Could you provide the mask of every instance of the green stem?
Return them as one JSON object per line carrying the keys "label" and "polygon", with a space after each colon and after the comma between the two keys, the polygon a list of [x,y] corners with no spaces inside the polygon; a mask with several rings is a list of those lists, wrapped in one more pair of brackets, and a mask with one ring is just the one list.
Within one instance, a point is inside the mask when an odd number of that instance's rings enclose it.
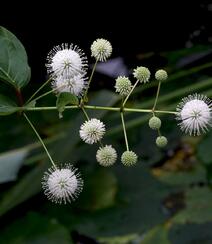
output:
{"label": "green stem", "polygon": [[155,100],[152,110],[154,116],[154,113],[157,103],[160,91],[161,83],[161,82],[160,80],[158,84],[157,91]]}
{"label": "green stem", "polygon": [[131,90],[125,99],[123,103],[123,107],[124,107],[126,103],[133,91],[137,85],[139,81],[138,79],[133,86]]}
{"label": "green stem", "polygon": [[46,86],[52,79],[52,77],[50,77],[44,84],[43,83],[39,89],[38,87],[38,90],[34,93],[33,94],[27,101],[26,104],[27,104],[34,98],[36,94]]}
{"label": "green stem", "polygon": [[38,138],[47,154],[48,157],[52,164],[55,169],[57,168],[51,156],[48,151],[48,150],[45,145],[42,139],[37,131],[33,125],[30,120],[24,112],[23,114],[24,116],[27,121],[31,127]]}
{"label": "green stem", "polygon": [[[120,107],[110,107],[98,106],[84,105],[83,108],[94,110],[104,110],[109,111],[120,112]],[[36,108],[30,107],[20,107],[20,110],[29,111],[38,111],[53,110],[57,110],[58,108],[54,106],[50,107],[34,107]],[[125,106],[124,111],[126,112],[130,112],[147,113],[152,113],[152,109],[144,109],[130,108],[126,108]],[[155,110],[155,113],[173,114],[175,115],[178,113],[174,111],[159,110]],[[65,106],[65,109],[79,109],[80,107],[76,105],[73,105],[69,106]]]}
{"label": "green stem", "polygon": [[94,65],[89,79],[87,88],[84,94],[83,99],[83,101],[86,96],[88,92],[89,87],[90,89],[90,84],[93,78],[94,73],[98,62],[98,60],[97,58]]}
{"label": "green stem", "polygon": [[121,118],[123,129],[125,141],[127,151],[129,151],[129,148],[127,136],[126,129],[125,125],[123,112],[120,112]]}
{"label": "green stem", "polygon": [[89,117],[83,106],[81,108],[88,122],[89,118]]}

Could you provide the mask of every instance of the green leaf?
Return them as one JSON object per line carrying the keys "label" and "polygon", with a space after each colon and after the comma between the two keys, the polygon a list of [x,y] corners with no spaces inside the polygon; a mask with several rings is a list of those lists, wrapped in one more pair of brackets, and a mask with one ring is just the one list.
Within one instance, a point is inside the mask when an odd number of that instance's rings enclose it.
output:
{"label": "green leaf", "polygon": [[18,106],[9,98],[5,96],[0,94],[0,115],[8,115],[13,113],[19,110],[20,109],[16,107]]}
{"label": "green leaf", "polygon": [[23,164],[26,157],[28,153],[29,149],[25,148],[23,148],[18,150],[14,150],[4,153],[0,154],[0,183],[2,183],[15,180],[17,177],[18,172],[20,168]]}
{"label": "green leaf", "polygon": [[69,104],[76,105],[78,105],[79,102],[77,97],[76,96],[72,94],[67,92],[62,92],[64,93],[60,93],[57,98],[56,105],[59,112],[59,117],[62,118],[62,114],[65,109],[65,106]]}
{"label": "green leaf", "polygon": [[153,169],[153,174],[161,181],[170,185],[177,186],[184,186],[193,184],[201,182],[206,182],[206,171],[204,167],[198,163],[192,169],[185,171],[185,170],[178,171],[180,170],[174,171],[170,171],[161,167],[159,170],[159,168]]}
{"label": "green leaf", "polygon": [[168,232],[167,228],[164,227],[166,226],[156,226],[144,235],[144,239],[139,243],[142,244],[151,244],[155,243],[160,244],[171,244],[171,243],[168,239]]}
{"label": "green leaf", "polygon": [[29,198],[40,192],[41,188],[41,181],[43,174],[47,167],[47,165],[45,164],[40,164],[25,176],[13,187],[8,191],[6,193],[3,197],[0,203],[0,216],[1,216],[14,207],[23,202]]}
{"label": "green leaf", "polygon": [[212,140],[212,130],[211,132],[207,134],[207,135],[199,144],[197,150],[197,154],[199,158],[203,163],[207,165],[212,164],[212,152],[211,148]]}
{"label": "green leaf", "polygon": [[209,222],[202,224],[193,224],[187,223],[184,225],[173,225],[170,230],[169,233],[169,238],[171,242],[171,244],[211,244],[212,242],[212,224],[211,222],[207,223]]}
{"label": "green leaf", "polygon": [[36,213],[30,213],[18,219],[10,225],[7,225],[6,229],[1,233],[0,238],[0,243],[15,244],[13,243],[20,244],[43,244],[41,243],[50,244],[69,244],[73,243],[71,240],[69,232],[66,228],[61,225],[54,219],[49,219],[42,216]]}
{"label": "green leaf", "polygon": [[92,211],[109,207],[115,204],[115,198],[117,191],[117,181],[115,175],[107,169],[102,169],[102,168],[95,171],[91,174],[87,176],[84,183],[86,187],[86,190],[82,192],[77,204],[78,207],[85,210],[92,210]]}
{"label": "green leaf", "polygon": [[193,188],[186,191],[185,203],[186,207],[181,211],[173,217],[172,222],[177,223],[184,224],[188,222],[193,223],[202,223],[212,221],[212,190],[207,187],[195,187],[197,188]]}
{"label": "green leaf", "polygon": [[28,66],[27,55],[23,45],[21,43],[16,37],[16,36],[3,27],[0,26],[0,79],[11,84],[13,86],[18,89],[24,86],[29,82],[31,74],[30,67]]}
{"label": "green leaf", "polygon": [[118,188],[115,204],[109,208],[96,211],[95,213],[86,213],[78,214],[76,218],[81,219],[80,223],[76,223],[75,229],[84,234],[95,237],[98,236],[99,238],[125,235],[148,231],[148,229],[164,221],[167,217],[161,207],[163,199],[164,199],[170,190],[169,188],[155,180],[150,174],[146,168],[139,161],[137,166],[133,168],[128,168],[121,166],[116,168],[116,172]]}

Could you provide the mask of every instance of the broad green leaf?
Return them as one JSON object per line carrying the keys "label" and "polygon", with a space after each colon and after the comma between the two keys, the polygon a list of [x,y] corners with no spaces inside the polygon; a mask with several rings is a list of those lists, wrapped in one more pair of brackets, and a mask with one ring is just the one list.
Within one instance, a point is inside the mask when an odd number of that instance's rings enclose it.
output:
{"label": "broad green leaf", "polygon": [[143,240],[139,243],[142,244],[171,244],[171,243],[168,239],[168,229],[164,226],[157,226],[155,227],[145,234]]}
{"label": "broad green leaf", "polygon": [[103,168],[95,170],[92,174],[91,174],[87,176],[84,183],[87,190],[83,191],[77,204],[77,208],[78,207],[85,210],[92,210],[92,211],[109,207],[113,205],[114,205],[117,191],[117,182],[116,178],[112,172],[111,172],[107,169],[101,169]]}
{"label": "broad green leaf", "polygon": [[164,169],[161,167],[160,169],[156,168],[152,171],[155,176],[161,181],[170,185],[177,186],[184,186],[196,183],[202,182],[206,182],[206,171],[204,167],[202,165],[198,164],[196,166],[189,170],[185,170],[171,171]]}
{"label": "broad green leaf", "polygon": [[10,83],[13,86],[19,89],[26,85],[29,82],[31,74],[30,67],[28,66],[27,55],[23,45],[21,43],[14,34],[13,34],[9,31],[3,27],[0,27],[0,80]]}
{"label": "broad green leaf", "polygon": [[78,214],[77,217],[81,219],[80,223],[75,223],[75,229],[84,234],[95,237],[112,237],[138,233],[139,232],[146,232],[150,228],[164,221],[167,217],[162,209],[162,202],[170,190],[169,188],[155,180],[141,162],[138,162],[138,165],[132,168],[128,168],[121,166],[116,168],[115,170],[117,178],[118,190],[115,204],[109,208],[90,213],[86,213]]}
{"label": "broad green leaf", "polygon": [[[212,242],[212,222],[200,224],[194,224],[188,223],[181,225],[183,224],[178,225],[174,225],[170,228],[169,233],[169,238],[171,242],[171,244],[211,244]],[[158,242],[154,243],[156,244]]]}
{"label": "broad green leaf", "polygon": [[18,150],[14,150],[4,153],[0,154],[0,183],[2,183],[12,181],[16,179],[17,177],[18,172],[21,166],[22,166],[27,155],[29,150],[27,148],[23,148]]}
{"label": "broad green leaf", "polygon": [[14,244],[59,244],[57,243],[64,244],[69,244],[73,243],[68,230],[57,222],[55,219],[49,219],[41,215],[36,213],[31,212],[24,216],[16,220],[12,224],[7,226],[3,233],[1,233],[0,238],[0,243]]}
{"label": "broad green leaf", "polygon": [[99,242],[101,243],[114,244],[129,244],[134,243],[134,240],[136,244],[137,242],[137,240],[139,236],[137,235],[139,234],[132,234],[130,235],[126,235],[113,237],[103,238],[99,238]]}
{"label": "broad green leaf", "polygon": [[79,101],[77,97],[76,96],[72,94],[67,92],[62,92],[64,93],[60,93],[57,98],[56,105],[59,112],[59,117],[62,118],[62,113],[65,109],[65,106],[69,104],[74,105],[78,105]]}
{"label": "broad green leaf", "polygon": [[0,95],[0,115],[8,115],[13,113],[19,110],[17,107],[17,105],[9,98],[1,94]]}
{"label": "broad green leaf", "polygon": [[42,163],[35,168],[33,169],[27,174],[15,185],[9,190],[6,192],[0,202],[0,216],[4,214],[9,210],[28,199],[41,191],[41,180],[43,176],[43,174],[47,167],[47,165]]}
{"label": "broad green leaf", "polygon": [[212,221],[212,190],[207,187],[194,187],[196,188],[189,189],[186,191],[185,202],[185,209],[184,209],[175,215],[172,220],[175,224],[176,223],[184,224],[188,222],[191,223],[202,223]]}
{"label": "broad green leaf", "polygon": [[212,164],[212,152],[211,148],[212,142],[212,130],[211,132],[207,134],[205,138],[199,143],[197,150],[197,155],[201,161],[205,164],[210,165],[208,164]]}

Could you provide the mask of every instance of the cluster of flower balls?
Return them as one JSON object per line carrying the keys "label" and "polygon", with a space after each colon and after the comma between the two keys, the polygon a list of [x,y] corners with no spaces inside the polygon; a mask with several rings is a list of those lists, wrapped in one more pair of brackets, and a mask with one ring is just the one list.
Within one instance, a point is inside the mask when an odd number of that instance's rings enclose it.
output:
{"label": "cluster of flower balls", "polygon": [[[52,85],[53,89],[58,93],[65,92],[69,92],[81,98],[89,85],[86,78],[87,64],[87,59],[82,51],[76,46],[64,44],[54,48],[48,55],[47,69],[53,80]],[[63,203],[70,202],[75,199],[82,190],[83,182],[78,171],[69,164],[61,168],[57,167],[52,167],[45,175],[43,179],[42,185],[48,198],[57,203]],[[184,98],[181,103],[177,106],[177,117],[180,126],[183,131],[187,132],[191,135],[199,135],[207,130],[211,125],[211,121],[212,105],[210,99],[203,95],[195,94]],[[87,119],[81,126],[79,133],[82,140],[86,143],[90,144],[99,143],[101,145],[96,154],[96,158],[100,165],[107,167],[113,165],[117,159],[117,154],[115,149],[110,145],[103,146],[101,142],[106,130],[103,122],[96,118]],[[112,48],[111,43],[104,39],[97,39],[91,46],[91,56],[98,61],[105,61],[111,56]],[[133,86],[128,77],[123,76],[119,76],[116,80],[115,88],[118,93],[124,97],[128,96]],[[133,76],[142,83],[149,82],[150,76],[150,72],[148,68],[144,67],[139,67],[134,70]],[[121,155],[121,162],[126,166],[135,165],[138,158],[135,152],[127,150]],[[161,120],[153,114],[149,122],[149,127],[155,130],[159,130],[161,126]],[[155,79],[161,82],[167,79],[167,73],[163,70],[158,70],[155,74]],[[156,138],[156,144],[160,147],[164,147],[167,143],[167,138],[160,135]]]}

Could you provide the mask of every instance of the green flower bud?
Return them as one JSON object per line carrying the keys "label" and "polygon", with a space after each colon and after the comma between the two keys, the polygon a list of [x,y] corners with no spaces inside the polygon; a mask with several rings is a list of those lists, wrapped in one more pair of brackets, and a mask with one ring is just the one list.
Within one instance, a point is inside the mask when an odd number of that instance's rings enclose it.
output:
{"label": "green flower bud", "polygon": [[137,162],[138,156],[132,151],[126,151],[122,154],[121,158],[121,162],[126,166],[131,166],[136,164]]}
{"label": "green flower bud", "polygon": [[156,130],[160,128],[161,126],[161,122],[160,118],[159,118],[155,116],[153,116],[149,121],[149,127],[154,130]]}
{"label": "green flower bud", "polygon": [[138,67],[135,69],[134,70],[133,74],[135,78],[141,82],[142,84],[142,82],[145,83],[149,82],[150,76],[150,72],[148,68],[141,66],[142,67]]}
{"label": "green flower bud", "polygon": [[105,145],[107,146],[101,147],[99,148],[96,155],[96,158],[100,165],[105,166],[103,167],[107,167],[110,166],[114,164],[117,158],[117,154],[115,149],[110,145]]}
{"label": "green flower bud", "polygon": [[127,77],[123,76],[119,76],[116,80],[115,89],[116,87],[116,92],[120,93],[120,95],[125,96],[126,96],[130,93],[132,86],[131,82]]}
{"label": "green flower bud", "polygon": [[158,70],[155,74],[155,76],[156,80],[161,81],[163,81],[167,79],[168,77],[168,75],[166,71],[162,69]]}
{"label": "green flower bud", "polygon": [[158,136],[156,139],[156,145],[161,148],[166,146],[168,142],[167,138],[163,136]]}

